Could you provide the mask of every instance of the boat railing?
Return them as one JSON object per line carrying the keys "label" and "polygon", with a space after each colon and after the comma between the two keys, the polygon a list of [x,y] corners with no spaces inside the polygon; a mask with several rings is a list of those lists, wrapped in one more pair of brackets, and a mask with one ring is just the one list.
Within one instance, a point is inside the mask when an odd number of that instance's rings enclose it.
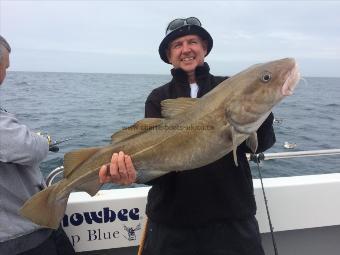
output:
{"label": "boat railing", "polygon": [[[266,160],[281,159],[299,158],[304,157],[326,156],[336,155],[340,155],[340,149],[326,149],[324,150],[316,150],[300,151],[288,152],[266,153],[262,153],[254,155],[255,154],[247,154],[247,159],[250,161]],[[55,178],[62,173],[63,173],[64,168],[63,166],[59,166],[49,173],[47,177],[46,178],[46,182],[47,186],[48,186],[52,185]]]}
{"label": "boat railing", "polygon": [[62,173],[63,173],[64,169],[64,167],[62,166],[60,166],[56,168],[49,173],[46,178],[46,184],[47,186],[51,186],[52,185],[55,178]]}
{"label": "boat railing", "polygon": [[[340,149],[327,149],[323,150],[315,150],[301,151],[287,152],[267,153],[261,153],[256,155],[262,156],[261,160],[283,159],[297,158],[304,157],[326,156],[335,155],[340,155]],[[249,160],[251,160],[252,156],[251,154],[247,154],[248,161]]]}

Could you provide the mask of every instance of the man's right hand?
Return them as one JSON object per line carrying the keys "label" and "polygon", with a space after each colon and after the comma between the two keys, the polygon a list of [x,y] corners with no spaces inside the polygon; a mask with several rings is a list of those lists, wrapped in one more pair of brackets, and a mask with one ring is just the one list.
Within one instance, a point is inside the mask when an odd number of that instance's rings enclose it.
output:
{"label": "man's right hand", "polygon": [[115,153],[112,155],[111,162],[110,164],[104,165],[100,168],[99,173],[99,177],[100,183],[106,183],[110,182],[114,183],[127,185],[131,184],[136,181],[136,171],[134,167],[130,156],[125,154],[123,153],[125,152],[120,151],[119,153]]}

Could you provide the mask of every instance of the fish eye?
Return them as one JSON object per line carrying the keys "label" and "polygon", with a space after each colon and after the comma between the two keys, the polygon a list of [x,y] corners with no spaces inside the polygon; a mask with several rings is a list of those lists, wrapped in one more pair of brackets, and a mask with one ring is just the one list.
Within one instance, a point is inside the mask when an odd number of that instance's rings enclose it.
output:
{"label": "fish eye", "polygon": [[270,81],[272,77],[272,74],[270,72],[266,71],[264,72],[263,72],[260,79],[261,79],[261,81],[266,83]]}

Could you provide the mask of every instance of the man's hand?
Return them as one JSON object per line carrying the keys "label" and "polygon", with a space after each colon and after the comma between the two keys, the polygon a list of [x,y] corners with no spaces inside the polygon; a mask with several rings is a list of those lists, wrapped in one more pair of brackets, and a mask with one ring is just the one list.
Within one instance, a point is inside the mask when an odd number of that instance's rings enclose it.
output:
{"label": "man's hand", "polygon": [[106,183],[110,182],[120,184],[128,185],[133,183],[136,179],[136,171],[134,167],[130,156],[129,155],[125,155],[124,152],[120,151],[119,153],[115,153],[112,155],[111,162],[110,164],[102,166],[99,171],[99,177],[100,183]]}

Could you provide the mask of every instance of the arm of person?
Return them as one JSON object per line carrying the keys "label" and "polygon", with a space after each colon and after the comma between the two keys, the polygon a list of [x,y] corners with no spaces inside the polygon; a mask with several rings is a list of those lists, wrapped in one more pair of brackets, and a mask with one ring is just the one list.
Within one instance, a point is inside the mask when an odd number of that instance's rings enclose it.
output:
{"label": "arm of person", "polygon": [[14,163],[23,165],[27,165],[31,166],[39,163],[45,158],[47,154],[49,149],[48,140],[45,138],[33,132],[26,126],[18,122],[14,115],[6,112],[0,111],[0,161],[7,163]]}
{"label": "arm of person", "polygon": [[162,118],[161,111],[161,94],[160,96],[157,90],[153,90],[148,97],[145,103],[145,118]]}

